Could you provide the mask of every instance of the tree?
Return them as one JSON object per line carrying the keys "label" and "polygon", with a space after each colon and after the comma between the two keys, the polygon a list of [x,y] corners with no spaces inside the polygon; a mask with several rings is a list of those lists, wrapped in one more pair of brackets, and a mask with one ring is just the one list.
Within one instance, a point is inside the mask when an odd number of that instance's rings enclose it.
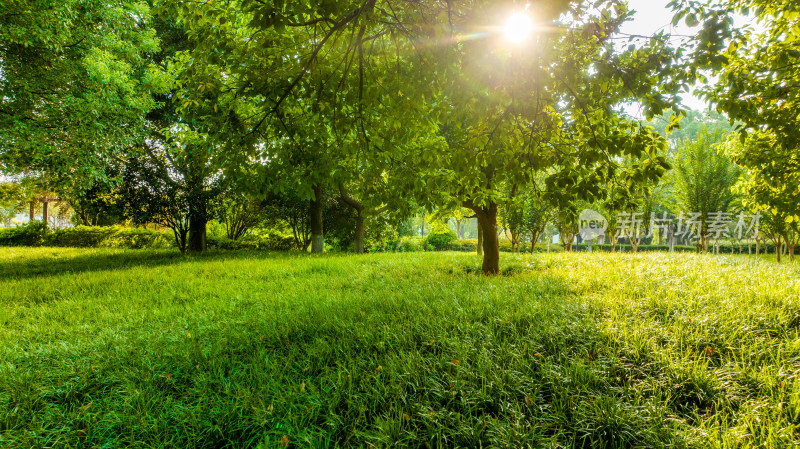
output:
{"label": "tree", "polygon": [[700,214],[695,218],[700,224],[696,233],[698,249],[702,251],[708,251],[710,239],[709,220],[712,213],[728,211],[736,196],[733,188],[739,180],[741,170],[731,162],[721,146],[724,141],[721,131],[710,132],[705,126],[698,134],[696,140],[684,140],[678,147],[674,162],[675,189],[679,205],[684,213],[695,213]]}
{"label": "tree", "polygon": [[[436,52],[435,60],[447,65],[439,70],[449,75],[437,102],[445,147],[422,157],[430,190],[443,190],[458,198],[476,214],[483,234],[484,273],[493,274],[499,271],[499,251],[497,237],[497,210],[507,199],[507,191],[528,189],[537,173],[547,173],[543,197],[558,209],[569,210],[577,199],[590,200],[600,196],[602,179],[618,175],[616,157],[626,153],[651,156],[638,175],[651,179],[663,174],[663,160],[656,155],[664,143],[647,128],[627,121],[613,112],[617,102],[643,98],[649,109],[658,112],[667,101],[648,84],[642,74],[655,70],[670,59],[667,50],[658,39],[634,51],[618,53],[608,40],[627,13],[608,2],[597,4],[604,14],[559,22],[557,17],[569,7],[588,13],[585,2],[571,2],[563,11],[556,7],[542,14],[537,10],[537,16],[549,25],[556,21],[556,30],[542,24],[549,32],[534,35],[530,47],[509,48],[495,39],[464,41]],[[493,15],[489,8],[477,7],[453,19],[459,29],[469,30]]]}
{"label": "tree", "polygon": [[524,203],[522,220],[522,232],[526,232],[530,235],[531,253],[533,253],[537,243],[547,227],[555,218],[552,207],[543,201],[539,193],[535,191],[527,193]]}
{"label": "tree", "polygon": [[794,149],[788,150],[782,146],[781,141],[771,132],[756,131],[750,134],[744,143],[737,140],[729,140],[726,145],[727,152],[734,162],[745,168],[747,176],[743,176],[737,188],[746,196],[743,202],[748,209],[763,213],[766,217],[767,226],[774,242],[776,236],[780,236],[786,244],[792,261],[800,234],[800,158]]}
{"label": "tree", "polygon": [[504,232],[511,243],[512,252],[519,252],[520,239],[524,226],[524,198],[518,195],[516,191],[512,190],[507,200],[502,203],[499,214],[500,220],[502,224]]}
{"label": "tree", "polygon": [[268,226],[284,226],[291,230],[295,243],[295,247],[305,252],[311,244],[311,227],[309,209],[310,205],[310,201],[303,198],[294,191],[288,190],[283,192],[270,194],[264,202],[265,206],[264,216],[265,222]]}
{"label": "tree", "polygon": [[26,171],[46,174],[56,182],[76,180],[89,187],[97,180],[106,180],[105,168],[107,160],[125,152],[140,136],[145,114],[156,105],[151,93],[163,91],[165,82],[159,69],[148,63],[147,55],[158,51],[158,41],[150,24],[150,13],[146,3],[126,0],[70,0],[55,2],[22,0],[5,4],[0,14],[0,60],[3,66],[0,81],[0,164],[6,172],[19,173]]}
{"label": "tree", "polygon": [[[191,159],[187,161],[181,155],[192,155],[191,151],[181,150],[176,151],[177,157],[166,147],[148,147],[143,150],[144,155],[131,157],[126,165],[121,188],[121,194],[126,203],[125,208],[127,218],[138,224],[154,223],[172,230],[178,247],[183,252],[197,249],[191,248],[187,237],[191,235],[193,218],[202,210],[203,228],[214,212],[206,208],[209,202],[220,194],[222,187],[220,178],[215,178],[212,182],[199,184],[191,177],[196,171],[190,167]],[[186,143],[169,141],[174,145],[196,145],[196,142]],[[196,137],[191,132],[184,142],[189,141]],[[204,246],[204,232],[202,236]]]}
{"label": "tree", "polygon": [[573,248],[573,243],[578,232],[578,213],[574,210],[569,208],[558,211],[556,218],[556,227],[559,233],[559,237],[564,251],[571,252]]}
{"label": "tree", "polygon": [[[718,112],[710,109],[703,111],[696,111],[694,110],[682,111],[687,115],[681,116],[679,111],[674,111],[670,110],[653,119],[651,124],[659,134],[667,138],[670,144],[670,148],[673,149],[681,142],[687,139],[692,140],[696,139],[699,133],[705,128],[714,132],[718,131],[726,133],[735,131],[735,126],[731,124],[729,119]],[[675,126],[674,118],[681,118],[677,126]],[[666,131],[669,127],[670,131]]]}
{"label": "tree", "polygon": [[0,218],[4,223],[4,227],[10,227],[11,220],[18,214],[25,210],[25,193],[24,189],[19,183],[11,182],[0,183]]}
{"label": "tree", "polygon": [[[263,182],[271,183],[281,171],[298,186],[300,193],[321,202],[318,193],[324,184],[352,183],[365,173],[389,176],[389,184],[430,210],[455,199],[475,213],[482,230],[485,274],[498,273],[497,211],[505,192],[526,189],[535,173],[550,169],[547,194],[554,204],[564,205],[578,197],[592,198],[600,195],[600,179],[614,175],[614,157],[626,153],[654,155],[640,176],[657,178],[663,171],[655,152],[664,142],[637,123],[622,118],[614,108],[631,100],[642,100],[649,115],[660,113],[672,100],[667,94],[676,84],[667,74],[656,87],[653,74],[673,58],[663,36],[621,52],[611,38],[629,14],[617,1],[552,1],[536,6],[541,30],[529,45],[511,49],[494,35],[472,40],[460,37],[484,30],[487,24],[504,21],[511,8],[492,2],[399,2],[392,0],[369,0],[318,4],[258,2],[183,2],[175,9],[198,46],[193,70],[221,79],[225,88],[216,130],[220,136],[235,131],[251,144],[245,159],[287,166],[287,170],[269,170]],[[181,101],[192,101],[197,92],[187,91]],[[423,42],[447,42],[442,45],[419,45]],[[309,149],[307,157],[297,157]]]}
{"label": "tree", "polygon": [[264,219],[263,215],[265,210],[264,202],[259,200],[237,192],[230,192],[221,198],[221,210],[219,213],[220,218],[225,227],[227,236],[231,240],[237,240],[243,236],[251,229],[255,227]]}
{"label": "tree", "polygon": [[[676,0],[671,3],[678,12],[676,19],[695,24],[702,21],[703,26],[697,37],[695,49],[691,55],[693,70],[709,69],[718,81],[703,91],[703,95],[732,120],[741,124],[738,128],[741,147],[733,150],[733,158],[751,174],[744,189],[751,197],[750,202],[774,221],[770,227],[773,233],[779,228],[788,234],[791,230],[796,214],[798,184],[797,171],[800,164],[800,119],[796,112],[800,106],[800,93],[796,87],[800,81],[800,54],[797,50],[796,37],[800,32],[800,23],[796,20],[797,4],[792,0],[727,0],[711,4],[690,0]],[[732,16],[735,12],[757,18],[760,27],[735,27]]]}

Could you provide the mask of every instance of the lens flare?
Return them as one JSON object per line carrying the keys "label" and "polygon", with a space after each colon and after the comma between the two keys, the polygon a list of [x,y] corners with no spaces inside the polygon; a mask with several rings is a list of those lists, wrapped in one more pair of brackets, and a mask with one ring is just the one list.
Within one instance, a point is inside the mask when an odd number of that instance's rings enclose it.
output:
{"label": "lens flare", "polygon": [[507,40],[515,44],[519,44],[527,40],[533,32],[533,24],[530,17],[525,12],[516,12],[510,16],[505,25],[504,33]]}

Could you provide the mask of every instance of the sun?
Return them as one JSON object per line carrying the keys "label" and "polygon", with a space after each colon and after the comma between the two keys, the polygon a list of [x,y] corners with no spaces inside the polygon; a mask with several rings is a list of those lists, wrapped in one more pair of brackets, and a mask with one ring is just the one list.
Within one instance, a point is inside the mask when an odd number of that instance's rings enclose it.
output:
{"label": "sun", "polygon": [[507,40],[515,44],[519,44],[527,40],[533,31],[533,24],[531,18],[524,12],[516,12],[511,15],[505,24],[504,33]]}

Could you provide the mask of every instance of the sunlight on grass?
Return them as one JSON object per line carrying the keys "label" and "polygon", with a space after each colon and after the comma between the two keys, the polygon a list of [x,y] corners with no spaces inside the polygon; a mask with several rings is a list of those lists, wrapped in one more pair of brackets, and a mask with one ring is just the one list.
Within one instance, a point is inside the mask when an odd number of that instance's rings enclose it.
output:
{"label": "sunlight on grass", "polygon": [[502,277],[481,277],[479,260],[472,254],[440,253],[305,256],[223,253],[183,258],[171,252],[143,251],[2,248],[0,256],[0,447],[281,447],[389,447],[677,447],[789,447],[800,442],[800,273],[796,267],[743,257],[652,254],[552,254],[504,256]]}

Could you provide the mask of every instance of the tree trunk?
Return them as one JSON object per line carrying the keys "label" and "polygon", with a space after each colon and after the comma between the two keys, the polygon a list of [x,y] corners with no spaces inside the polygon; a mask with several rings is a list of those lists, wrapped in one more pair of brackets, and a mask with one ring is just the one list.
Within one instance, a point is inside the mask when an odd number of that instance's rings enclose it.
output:
{"label": "tree trunk", "polygon": [[776,253],[777,262],[779,263],[781,262],[782,244],[782,238],[780,237],[773,237],[772,239],[775,247]]}
{"label": "tree trunk", "polygon": [[463,237],[462,238],[461,224],[461,220],[454,220],[456,221],[457,233],[457,237],[460,241]]}
{"label": "tree trunk", "polygon": [[29,221],[31,222],[35,221],[35,201],[31,201],[30,203],[29,216]]}
{"label": "tree trunk", "polygon": [[512,253],[516,253],[520,252],[519,243],[519,234],[518,232],[510,231],[511,237]]}
{"label": "tree trunk", "polygon": [[475,210],[478,220],[478,224],[482,231],[483,239],[482,245],[483,251],[483,256],[482,273],[485,275],[494,275],[499,274],[499,242],[497,222],[497,204],[490,204],[488,208],[478,208]]}
{"label": "tree trunk", "polygon": [[188,252],[204,252],[207,248],[207,242],[206,238],[207,230],[207,225],[205,217],[193,216],[190,219],[188,238]]}
{"label": "tree trunk", "polygon": [[324,241],[322,195],[323,195],[321,186],[317,185],[314,188],[315,199],[311,202],[310,209],[310,224],[312,236],[311,245],[311,253],[324,253]]}
{"label": "tree trunk", "polygon": [[45,226],[49,226],[48,213],[48,207],[49,203],[47,201],[43,201],[42,218],[42,220]]}
{"label": "tree trunk", "polygon": [[358,211],[358,215],[356,221],[355,233],[354,244],[354,253],[359,254],[364,254],[364,239],[365,233],[364,222],[364,218],[362,214],[362,211]]}
{"label": "tree trunk", "polygon": [[540,233],[540,231],[532,231],[531,234],[531,254],[533,254],[535,250],[536,244],[538,240]]}
{"label": "tree trunk", "polygon": [[190,205],[189,216],[188,244],[186,249],[190,252],[204,252],[207,248],[206,240],[207,226],[206,205],[202,197],[198,195]]}
{"label": "tree trunk", "polygon": [[476,251],[479,256],[483,255],[483,231],[481,227],[479,221],[477,229],[478,233],[478,239]]}
{"label": "tree trunk", "polygon": [[187,247],[187,238],[186,240],[187,231],[185,227],[176,225],[171,227],[175,238],[175,242],[182,254],[185,254]]}
{"label": "tree trunk", "polygon": [[359,254],[364,254],[364,240],[365,236],[364,215],[365,208],[363,204],[348,194],[343,184],[339,184],[340,199],[346,204],[352,208],[357,212],[354,241],[354,253]]}

